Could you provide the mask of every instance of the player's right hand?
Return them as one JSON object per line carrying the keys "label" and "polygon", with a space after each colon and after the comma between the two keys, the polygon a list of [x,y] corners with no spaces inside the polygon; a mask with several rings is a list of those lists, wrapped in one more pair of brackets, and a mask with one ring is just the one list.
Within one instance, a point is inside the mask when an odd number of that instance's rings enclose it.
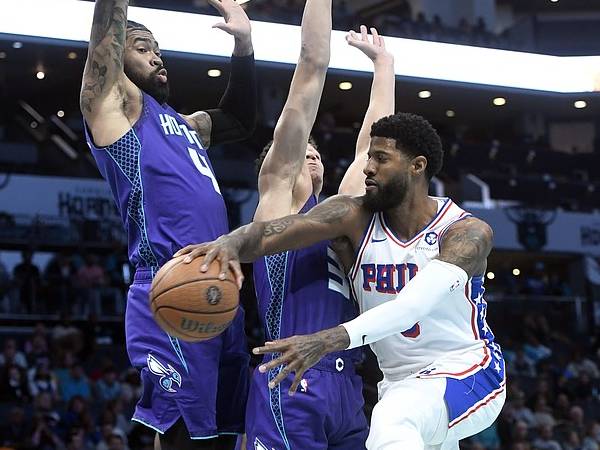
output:
{"label": "player's right hand", "polygon": [[365,25],[360,25],[360,35],[354,31],[350,31],[346,36],[346,40],[349,45],[360,50],[374,62],[384,61],[389,62],[393,62],[393,57],[391,53],[386,50],[383,37],[379,35],[377,30],[374,27],[370,28],[372,38],[369,41],[369,36],[367,28]]}
{"label": "player's right hand", "polygon": [[239,289],[241,289],[244,278],[239,259],[239,251],[236,244],[236,239],[228,235],[223,235],[214,241],[206,243],[189,245],[175,253],[173,257],[185,256],[183,263],[188,264],[197,257],[204,255],[204,259],[200,268],[201,272],[206,272],[213,261],[218,260],[220,266],[219,275],[219,280],[225,280],[229,269],[233,272]]}

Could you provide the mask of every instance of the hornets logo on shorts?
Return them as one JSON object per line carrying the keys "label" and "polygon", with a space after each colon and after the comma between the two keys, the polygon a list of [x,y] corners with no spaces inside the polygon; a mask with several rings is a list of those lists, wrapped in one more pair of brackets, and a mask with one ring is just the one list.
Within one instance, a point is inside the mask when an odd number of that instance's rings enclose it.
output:
{"label": "hornets logo on shorts", "polygon": [[161,377],[159,383],[162,388],[168,392],[178,392],[172,387],[174,383],[181,388],[182,380],[180,373],[169,364],[165,367],[157,358],[150,354],[148,354],[147,361],[147,365],[151,373]]}

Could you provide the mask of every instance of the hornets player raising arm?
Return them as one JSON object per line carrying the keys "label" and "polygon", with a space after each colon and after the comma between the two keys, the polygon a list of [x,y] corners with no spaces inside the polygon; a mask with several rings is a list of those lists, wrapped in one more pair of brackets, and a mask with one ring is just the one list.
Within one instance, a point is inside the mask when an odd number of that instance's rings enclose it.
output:
{"label": "hornets player raising arm", "polygon": [[[80,108],[95,144],[99,147],[111,145],[124,135],[140,118],[144,106],[142,91],[163,105],[168,101],[169,93],[168,73],[163,61],[158,43],[152,33],[142,24],[127,20],[128,0],[96,0],[92,29],[80,96]],[[256,88],[250,22],[241,7],[233,0],[208,0],[221,13],[225,21],[214,26],[232,35],[235,40],[229,83],[217,108],[181,116],[195,133],[195,137],[205,149],[211,145],[243,139],[250,136],[255,126],[256,118]]]}
{"label": "hornets player raising arm", "polygon": [[[286,366],[270,385],[275,385],[292,371],[297,375],[290,391],[295,391],[304,371],[316,363],[327,353],[372,343],[409,329],[429,314],[452,293],[464,291],[468,279],[484,272],[487,257],[492,247],[492,233],[490,227],[480,220],[471,217],[447,199],[442,208],[440,200],[428,196],[429,180],[441,169],[442,153],[439,137],[431,125],[420,116],[401,113],[381,119],[373,124],[365,174],[365,195],[361,197],[334,196],[305,214],[288,216],[272,221],[251,223],[213,242],[184,248],[179,254],[188,254],[188,261],[204,254],[204,266],[216,259],[220,262],[224,278],[226,268],[240,261],[249,262],[263,255],[304,247],[324,239],[347,238],[360,259],[366,247],[378,245],[386,247],[395,245],[391,236],[385,240],[368,240],[376,219],[383,217],[395,240],[408,243],[421,238],[425,232],[440,223],[446,223],[443,232],[438,229],[440,253],[422,266],[416,275],[406,283],[393,299],[374,307],[350,322],[317,333],[280,340],[255,349],[255,353],[281,353],[280,357],[260,366],[262,371],[281,365]],[[446,214],[451,207],[455,213]]]}

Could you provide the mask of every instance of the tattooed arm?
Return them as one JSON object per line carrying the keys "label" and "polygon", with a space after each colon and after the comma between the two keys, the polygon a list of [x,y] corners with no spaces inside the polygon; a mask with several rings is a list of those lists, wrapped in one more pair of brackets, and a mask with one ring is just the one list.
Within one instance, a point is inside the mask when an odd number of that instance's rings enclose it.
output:
{"label": "tattooed arm", "polygon": [[456,289],[460,293],[470,277],[484,272],[487,258],[492,246],[492,231],[487,224],[478,219],[468,218],[453,224],[442,237],[440,258],[430,262],[412,279],[408,282],[393,301],[385,302],[363,313],[358,317],[339,326],[307,335],[294,336],[272,342],[267,342],[265,346],[253,349],[255,354],[275,353],[276,357],[258,367],[261,373],[282,365],[282,370],[269,384],[270,389],[276,386],[292,372],[296,373],[289,392],[293,394],[301,380],[304,372],[315,364],[328,353],[373,343],[409,328],[427,316]]}
{"label": "tattooed arm", "polygon": [[[127,101],[127,92],[131,90],[132,83],[126,78],[123,72],[128,0],[96,0],[91,34],[80,96],[80,108],[94,138],[96,145],[105,146],[114,142],[130,128],[130,124],[125,112],[125,105]],[[134,95],[139,95],[139,91],[133,90]]]}
{"label": "tattooed arm", "polygon": [[438,259],[445,262],[453,264],[463,269],[468,274],[469,278],[475,275],[482,275],[485,271],[487,264],[487,258],[492,249],[493,235],[491,227],[486,223],[479,219],[470,217],[457,222],[451,226],[444,234],[440,243],[441,249]]}
{"label": "tattooed arm", "polygon": [[250,262],[262,256],[309,246],[320,241],[346,236],[354,243],[359,240],[370,216],[362,207],[362,199],[339,195],[330,198],[311,209],[308,213],[287,216],[279,219],[262,222],[254,222],[240,228],[227,235],[222,236],[214,242],[188,246],[176,253],[175,257],[187,255],[185,262],[189,262],[194,258],[205,255],[202,271],[206,270],[209,264],[215,259],[219,261],[221,269],[220,276],[223,280],[229,267],[233,270],[240,286],[243,279],[239,262]]}

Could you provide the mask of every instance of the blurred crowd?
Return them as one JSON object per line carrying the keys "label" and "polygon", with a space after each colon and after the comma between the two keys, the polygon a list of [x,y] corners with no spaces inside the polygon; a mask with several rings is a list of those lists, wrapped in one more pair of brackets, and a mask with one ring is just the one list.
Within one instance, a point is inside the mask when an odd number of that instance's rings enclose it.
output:
{"label": "blurred crowd", "polygon": [[[382,34],[390,36],[451,43],[498,48],[508,48],[512,45],[506,37],[492,33],[483,19],[479,17],[475,23],[470,23],[463,17],[457,27],[452,27],[443,23],[440,17],[436,15],[429,21],[423,13],[415,13],[407,0],[397,0],[384,9],[368,8],[358,11],[350,11],[345,0],[333,1],[333,28],[339,30],[357,29],[360,24],[377,27]],[[253,0],[246,9],[250,19],[255,20],[300,25],[305,0]],[[170,2],[169,9],[185,11],[203,14],[216,15],[215,10],[204,0],[180,1]],[[138,6],[145,6],[159,8],[164,7],[159,0],[137,0],[132,3]]]}
{"label": "blurred crowd", "polygon": [[544,315],[525,315],[520,323],[520,330],[505,334],[495,330],[500,337],[507,366],[508,376],[507,385],[508,397],[500,417],[493,426],[464,443],[466,448],[473,450],[600,450],[600,336],[576,336],[566,322],[562,328],[551,326]]}
{"label": "blurred crowd", "polygon": [[120,248],[103,257],[91,252],[84,254],[61,252],[52,257],[43,271],[33,262],[33,252],[27,249],[21,253],[21,261],[10,272],[0,259],[0,312],[26,314],[30,313],[41,314],[47,313],[86,316],[90,314],[102,315],[108,314],[121,316],[124,311],[125,290],[129,282],[128,264],[124,252]]}
{"label": "blurred crowd", "polygon": [[87,322],[82,328],[66,320],[49,329],[41,323],[37,324],[29,335],[20,340],[4,336],[0,358],[0,412],[2,420],[0,424],[0,447],[15,449],[65,450],[107,450],[152,449],[153,433],[145,427],[136,425],[129,420],[135,404],[140,394],[140,380],[137,371],[128,367],[124,346],[120,343],[113,345],[100,339],[105,333],[100,325]]}

